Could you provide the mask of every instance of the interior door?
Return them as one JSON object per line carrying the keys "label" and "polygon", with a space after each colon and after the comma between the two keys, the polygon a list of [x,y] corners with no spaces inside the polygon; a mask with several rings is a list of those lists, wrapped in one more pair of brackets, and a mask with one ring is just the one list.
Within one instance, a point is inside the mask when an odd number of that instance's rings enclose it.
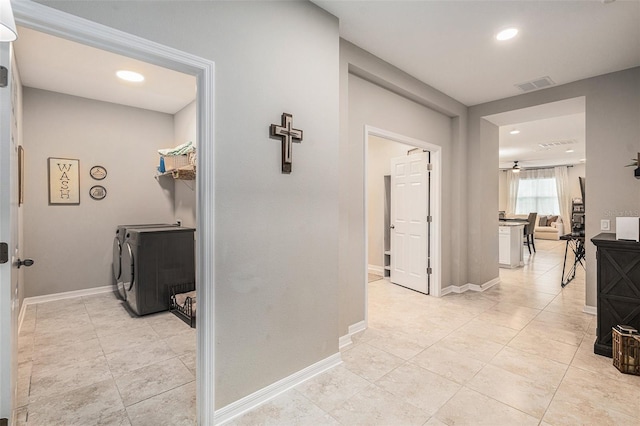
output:
{"label": "interior door", "polygon": [[0,418],[11,419],[15,401],[17,378],[17,348],[18,282],[17,262],[18,258],[18,210],[17,163],[16,116],[13,109],[18,107],[15,97],[17,93],[13,80],[11,43],[0,42],[0,63],[6,76],[6,84],[0,84],[0,242],[5,244],[7,255],[0,260],[0,309]]}
{"label": "interior door", "polygon": [[423,152],[415,154],[391,159],[391,239],[391,269],[390,282],[427,294],[429,290],[427,269],[429,265],[428,255],[429,249],[428,203],[429,195],[429,152]]}

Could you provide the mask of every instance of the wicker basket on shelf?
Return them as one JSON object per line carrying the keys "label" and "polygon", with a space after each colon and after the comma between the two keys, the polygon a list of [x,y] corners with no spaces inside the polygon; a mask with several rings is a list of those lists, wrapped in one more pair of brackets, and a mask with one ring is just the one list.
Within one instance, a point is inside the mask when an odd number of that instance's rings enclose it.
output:
{"label": "wicker basket on shelf", "polygon": [[185,166],[171,171],[172,175],[174,179],[189,180],[195,180],[196,176],[195,166]]}

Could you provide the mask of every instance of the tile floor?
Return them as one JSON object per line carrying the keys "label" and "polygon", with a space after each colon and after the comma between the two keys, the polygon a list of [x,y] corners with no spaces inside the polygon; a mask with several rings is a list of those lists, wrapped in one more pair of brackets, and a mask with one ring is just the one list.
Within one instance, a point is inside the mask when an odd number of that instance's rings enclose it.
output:
{"label": "tile floor", "polygon": [[[564,250],[564,243],[538,240],[536,255],[525,254],[526,266],[513,270],[500,270],[502,283],[483,293],[450,294],[440,299],[424,296],[382,280],[369,283],[369,328],[355,338],[355,343],[342,351],[343,364],[285,393],[265,405],[229,422],[234,425],[566,425],[640,424],[640,377],[620,374],[607,358],[594,355],[595,317],[583,313],[584,297],[584,272],[579,269],[577,278],[564,289],[559,286]],[[193,425],[195,416],[195,332],[169,313],[140,318],[130,318],[111,294],[80,298],[75,305],[68,300],[29,306],[19,340],[20,351],[19,386],[22,425]]]}
{"label": "tile floor", "polygon": [[595,335],[595,317],[582,312],[584,301],[584,270],[579,270],[575,280],[562,290],[560,285],[565,242],[536,240],[537,253],[532,256],[525,252],[525,267],[512,270],[500,270],[501,283],[483,293],[450,294],[440,299],[424,296],[382,280],[369,283],[369,328],[358,336],[354,344],[342,350],[343,364],[281,395],[274,400],[230,422],[234,425],[507,425],[605,425],[640,424],[640,377],[620,374],[612,365],[611,359],[592,354]]}
{"label": "tile floor", "polygon": [[195,362],[196,340],[195,330],[168,312],[142,317],[131,317],[114,294],[106,293],[100,295],[57,301],[28,306],[19,336],[19,372],[18,390],[19,424],[50,426],[129,425],[193,425],[195,421]]}

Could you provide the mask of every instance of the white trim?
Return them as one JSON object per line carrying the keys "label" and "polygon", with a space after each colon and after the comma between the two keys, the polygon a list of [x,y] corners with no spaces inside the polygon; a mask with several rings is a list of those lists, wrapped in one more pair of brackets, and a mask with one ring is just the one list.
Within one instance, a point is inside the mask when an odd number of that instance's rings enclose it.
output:
{"label": "white trim", "polygon": [[274,383],[228,405],[215,411],[215,424],[223,424],[271,400],[286,391],[324,372],[341,364],[342,361],[340,353],[336,353],[320,361]]}
{"label": "white trim", "polygon": [[26,314],[26,305],[23,300],[22,306],[21,306],[18,318],[18,335],[20,334],[21,328],[23,323],[24,317]]}
{"label": "white trim", "polygon": [[586,305],[584,305],[583,310],[583,312],[592,315],[597,315],[597,307]]}
{"label": "white trim", "polygon": [[353,324],[348,327],[348,332],[346,335],[339,337],[339,349],[341,350],[353,344],[352,336],[362,331],[366,330],[367,326],[364,320],[357,323]]}
{"label": "white trim", "polygon": [[347,334],[339,338],[339,350],[341,350],[353,344],[353,342],[352,337],[350,333]]}
{"label": "white trim", "polygon": [[[368,203],[367,185],[368,161],[368,144],[369,136],[376,136],[386,139],[428,150],[431,155],[431,162],[432,166],[431,175],[430,200],[430,209],[432,218],[430,237],[431,256],[433,273],[431,277],[430,295],[436,297],[442,297],[441,278],[442,268],[441,253],[441,195],[442,169],[441,165],[442,147],[431,143],[367,125],[365,125],[364,132],[364,198],[364,228],[365,242],[364,259],[368,259],[368,213],[367,209]],[[365,325],[368,320],[368,284],[365,279]]]}
{"label": "white trim", "polygon": [[368,267],[368,273],[377,274],[375,275],[380,275],[384,276],[384,267],[376,265],[373,265],[369,264]]}
{"label": "white trim", "polygon": [[114,287],[110,285],[104,286],[87,289],[78,290],[31,297],[28,297],[23,300],[23,308],[29,305],[42,303],[73,298],[113,292]]}
{"label": "white trim", "polygon": [[360,321],[360,322],[350,325],[348,331],[351,336],[359,332],[366,330],[367,328],[365,321]]}
{"label": "white trim", "polygon": [[488,281],[480,285],[469,283],[459,286],[450,285],[442,289],[442,296],[452,293],[456,293],[459,294],[464,292],[469,291],[483,292],[495,285],[500,283],[500,277]]}
{"label": "white trim", "polygon": [[197,422],[201,425],[214,424],[215,330],[214,324],[215,312],[215,257],[214,248],[215,200],[214,123],[215,65],[212,61],[135,36],[31,1],[15,1],[12,3],[17,23],[36,30],[174,70],[196,76],[197,80],[197,95],[198,177],[196,184],[197,202],[197,225],[199,236],[196,249],[196,279],[198,283],[198,303],[202,305],[199,314],[197,333]]}

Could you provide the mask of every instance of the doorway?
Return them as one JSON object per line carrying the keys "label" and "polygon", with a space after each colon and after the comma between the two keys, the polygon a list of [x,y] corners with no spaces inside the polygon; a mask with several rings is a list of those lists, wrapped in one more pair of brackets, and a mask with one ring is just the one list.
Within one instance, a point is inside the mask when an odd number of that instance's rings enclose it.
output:
{"label": "doorway", "polygon": [[[214,331],[213,325],[214,311],[214,289],[206,284],[214,282],[214,264],[203,260],[213,258],[214,227],[213,194],[214,182],[213,142],[213,89],[214,85],[213,62],[202,59],[101,25],[36,4],[15,4],[14,9],[17,24],[36,30],[54,35],[83,44],[106,50],[191,75],[196,76],[198,89],[196,97],[197,119],[197,139],[199,143],[199,152],[197,158],[197,165],[199,176],[196,186],[197,209],[197,226],[200,236],[197,241],[196,252],[196,279],[199,284],[199,301],[197,339],[197,368],[199,372],[197,382],[197,401],[213,401]],[[214,414],[213,404],[198,404],[197,409],[198,424],[209,424],[213,422]],[[16,330],[3,318],[1,326],[3,330],[15,334]]]}
{"label": "doorway", "polygon": [[[572,232],[572,203],[583,201],[578,178],[586,175],[586,117],[584,96],[486,116],[487,120],[498,126],[499,146],[499,199],[498,212],[504,212],[505,217],[526,217],[531,211],[538,214],[535,226],[535,247],[540,248],[542,252],[538,259],[558,245],[559,237]],[[536,257],[524,258],[533,261]]]}
{"label": "doorway", "polygon": [[[408,151],[418,151],[420,156],[428,153],[430,165],[428,189],[430,194],[429,200],[424,209],[424,221],[430,216],[428,236],[419,256],[424,256],[425,273],[423,278],[419,278],[427,291],[421,291],[440,298],[441,286],[441,245],[440,241],[441,229],[440,220],[441,150],[439,146],[421,140],[365,125],[364,158],[364,184],[365,238],[365,278],[371,273],[390,278],[394,263],[391,239],[392,209],[385,209],[385,198],[391,194],[391,158],[406,156]],[[368,318],[368,282],[365,282],[365,299],[367,306],[365,313],[365,324]],[[389,174],[388,185],[383,184],[385,174]],[[372,160],[371,153],[379,153],[377,160]]]}

